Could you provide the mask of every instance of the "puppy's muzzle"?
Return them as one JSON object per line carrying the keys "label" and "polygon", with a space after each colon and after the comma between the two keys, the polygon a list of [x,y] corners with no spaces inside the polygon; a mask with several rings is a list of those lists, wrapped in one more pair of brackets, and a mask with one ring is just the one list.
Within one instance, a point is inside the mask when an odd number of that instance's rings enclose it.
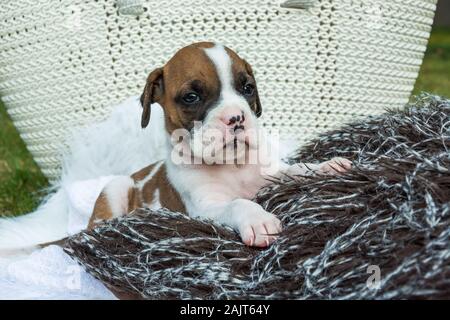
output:
{"label": "puppy's muzzle", "polygon": [[243,111],[241,109],[237,108],[228,108],[220,117],[220,121],[224,124],[230,129],[230,133],[238,133],[239,131],[243,131],[245,128],[245,115]]}

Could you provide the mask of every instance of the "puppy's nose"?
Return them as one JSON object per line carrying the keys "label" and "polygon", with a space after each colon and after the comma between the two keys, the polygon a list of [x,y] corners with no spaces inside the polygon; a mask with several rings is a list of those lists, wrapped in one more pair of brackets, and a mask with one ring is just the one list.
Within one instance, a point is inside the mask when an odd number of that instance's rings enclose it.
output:
{"label": "puppy's nose", "polygon": [[240,109],[239,111],[235,110],[230,110],[230,111],[223,114],[220,119],[223,123],[228,126],[243,126],[245,121],[245,117],[243,112]]}

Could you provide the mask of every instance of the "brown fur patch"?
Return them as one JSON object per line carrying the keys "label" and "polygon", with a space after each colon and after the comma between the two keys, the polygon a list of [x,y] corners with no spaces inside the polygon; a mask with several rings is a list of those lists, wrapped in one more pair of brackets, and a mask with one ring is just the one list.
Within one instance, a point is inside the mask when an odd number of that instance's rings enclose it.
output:
{"label": "brown fur patch", "polygon": [[[161,206],[177,212],[186,213],[186,210],[180,196],[167,177],[166,169],[164,164],[161,165],[150,180],[141,187],[139,185],[152,171],[159,163],[155,163],[144,168],[135,173],[131,177],[135,183],[134,187],[130,188],[128,192],[128,205],[127,214],[139,208],[149,206],[155,202],[159,202]],[[88,225],[89,230],[101,221],[113,219],[113,216],[109,201],[117,201],[117,199],[108,199],[106,193],[102,191],[95,204],[93,212]],[[153,198],[158,194],[158,199]]]}
{"label": "brown fur patch", "polygon": [[150,173],[156,164],[157,163],[154,163],[138,171],[131,175],[131,178],[136,182],[134,183],[141,181],[147,177]]}
{"label": "brown fur patch", "polygon": [[162,207],[175,211],[186,213],[186,210],[180,196],[168,179],[164,163],[158,170],[153,177],[149,182],[145,184],[141,191],[139,192],[141,201],[139,207],[142,207],[144,203],[147,204],[151,204],[155,201],[154,197],[156,192],[160,195],[158,200]]}
{"label": "brown fur patch", "polygon": [[[220,94],[220,83],[218,75],[214,65],[207,56],[203,49],[211,47],[215,45],[211,43],[200,43],[185,47],[178,51],[168,62],[163,68],[164,86],[164,95],[160,102],[164,109],[165,113],[165,117],[166,130],[171,134],[175,129],[182,128],[190,129],[194,120],[201,120],[203,113],[207,110],[202,110],[216,102]],[[192,82],[197,82],[201,83],[204,96],[203,108],[186,108],[180,105],[177,99],[182,93],[190,91]]]}
{"label": "brown fur patch", "polygon": [[259,95],[255,77],[252,68],[249,63],[244,60],[239,58],[232,50],[226,49],[233,62],[232,66],[232,70],[234,82],[234,86],[236,91],[242,93],[244,85],[249,84],[254,85],[254,94],[251,96],[244,96],[246,99],[250,107],[258,118],[262,113],[262,108]]}
{"label": "brown fur patch", "polygon": [[103,190],[97,199],[94,208],[93,213],[89,221],[87,229],[89,230],[93,228],[100,220],[109,220],[113,217],[112,212],[112,211],[108,202],[108,199],[105,193],[104,194]]}

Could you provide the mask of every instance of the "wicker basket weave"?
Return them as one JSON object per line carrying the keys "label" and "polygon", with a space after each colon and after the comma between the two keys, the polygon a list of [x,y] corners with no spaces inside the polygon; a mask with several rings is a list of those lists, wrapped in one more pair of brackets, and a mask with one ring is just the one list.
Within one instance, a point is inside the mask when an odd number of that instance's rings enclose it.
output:
{"label": "wicker basket weave", "polygon": [[303,142],[324,131],[354,118],[383,112],[384,107],[402,106],[409,98],[422,61],[433,19],[437,0],[295,0],[287,1],[265,0],[59,0],[3,0],[0,9],[0,95],[21,135],[43,172],[51,179],[58,178],[60,163],[58,151],[69,128],[86,124],[106,116],[112,106],[129,96],[141,93],[148,71],[161,65],[181,47],[194,41],[205,40],[220,42],[233,48],[254,66],[262,97],[264,125],[279,129],[283,137],[291,137]]}

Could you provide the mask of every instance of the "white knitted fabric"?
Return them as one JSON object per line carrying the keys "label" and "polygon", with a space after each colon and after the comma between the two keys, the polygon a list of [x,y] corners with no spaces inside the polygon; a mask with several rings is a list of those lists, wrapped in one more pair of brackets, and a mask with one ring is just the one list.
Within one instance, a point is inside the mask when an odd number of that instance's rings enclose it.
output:
{"label": "white knitted fabric", "polygon": [[76,0],[3,0],[0,9],[0,94],[14,122],[38,164],[50,179],[58,178],[60,164],[59,149],[68,129],[95,121],[106,116],[113,106],[124,98],[142,92],[147,74],[154,68],[160,66],[181,47],[195,41],[206,40],[220,42],[234,49],[254,66],[263,105],[263,122],[265,126],[280,130],[282,137],[291,137],[303,142],[324,131],[356,118],[383,112],[385,107],[400,107],[408,100],[421,64],[434,15],[436,0],[225,0]]}

